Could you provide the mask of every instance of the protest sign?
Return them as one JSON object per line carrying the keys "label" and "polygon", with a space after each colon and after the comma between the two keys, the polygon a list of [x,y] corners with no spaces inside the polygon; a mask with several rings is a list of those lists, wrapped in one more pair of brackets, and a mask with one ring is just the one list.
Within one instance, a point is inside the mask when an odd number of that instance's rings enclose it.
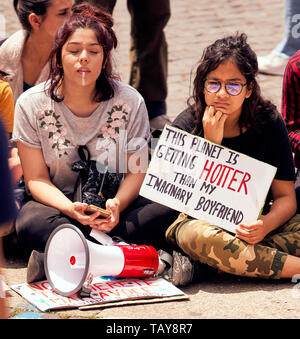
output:
{"label": "protest sign", "polygon": [[170,126],[165,126],[153,153],[152,158],[140,191],[140,195],[184,213],[197,219],[205,221],[234,233],[238,223],[251,223],[257,220],[264,205],[267,194],[277,169],[270,165],[199,137]]}
{"label": "protest sign", "polygon": [[49,310],[69,308],[89,308],[111,306],[115,306],[142,301],[149,302],[156,302],[178,300],[184,300],[188,299],[182,291],[169,282],[162,278],[136,279],[119,279],[111,277],[95,277],[91,285],[92,291],[89,297],[80,297],[76,295],[69,297],[65,297],[58,294],[54,291],[46,280],[30,284],[24,283],[11,286],[11,289],[18,293],[25,299],[40,310],[44,312]]}

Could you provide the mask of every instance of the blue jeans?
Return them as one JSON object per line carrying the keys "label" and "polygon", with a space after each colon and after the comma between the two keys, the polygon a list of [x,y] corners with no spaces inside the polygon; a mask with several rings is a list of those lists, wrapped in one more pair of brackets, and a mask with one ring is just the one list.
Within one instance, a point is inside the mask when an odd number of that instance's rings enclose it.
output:
{"label": "blue jeans", "polygon": [[281,54],[281,55],[290,57],[295,54],[300,47],[300,0],[285,0],[285,36],[283,40],[278,45],[273,52],[277,54]]}

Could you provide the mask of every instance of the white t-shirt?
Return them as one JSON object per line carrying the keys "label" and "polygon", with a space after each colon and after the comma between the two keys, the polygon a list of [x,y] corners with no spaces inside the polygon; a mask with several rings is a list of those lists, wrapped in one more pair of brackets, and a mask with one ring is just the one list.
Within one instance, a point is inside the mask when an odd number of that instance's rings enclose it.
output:
{"label": "white t-shirt", "polygon": [[146,146],[150,139],[150,130],[147,110],[142,96],[133,88],[116,80],[114,97],[106,101],[101,102],[95,111],[89,117],[79,117],[73,114],[63,102],[57,103],[49,97],[46,83],[42,83],[28,90],[21,95],[16,103],[13,135],[13,139],[21,142],[30,147],[41,148],[44,156],[45,162],[48,167],[51,180],[65,195],[73,193],[78,174],[70,169],[73,162],[80,160],[78,153],[78,146],[86,145],[89,150],[92,160],[96,160],[98,166],[107,165],[110,171],[117,171],[121,173],[126,173],[126,153],[132,153]]}

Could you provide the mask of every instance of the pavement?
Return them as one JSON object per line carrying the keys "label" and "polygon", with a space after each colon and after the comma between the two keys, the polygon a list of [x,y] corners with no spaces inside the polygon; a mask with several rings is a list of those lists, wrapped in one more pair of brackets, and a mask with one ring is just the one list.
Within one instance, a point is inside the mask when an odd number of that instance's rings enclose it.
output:
{"label": "pavement", "polygon": [[[203,281],[180,289],[190,298],[186,301],[176,301],[153,304],[143,304],[82,311],[77,309],[46,312],[40,312],[14,292],[10,291],[7,301],[10,318],[51,318],[70,319],[87,318],[116,319],[124,318],[129,319],[176,319],[214,319],[223,318],[227,319],[284,318],[300,318],[300,293],[298,280],[283,279],[278,281],[238,277],[225,274],[217,274],[211,278],[203,277]],[[167,106],[169,115],[173,120],[186,106],[186,101],[191,92],[193,75],[204,48],[218,38],[237,31],[247,33],[249,42],[258,55],[267,55],[283,38],[284,26],[283,16],[284,2],[280,0],[212,0],[208,1],[190,0],[171,0],[172,16],[165,30],[169,48],[169,66]],[[119,41],[119,46],[115,55],[115,63],[123,81],[127,82],[129,77],[129,36],[130,20],[125,1],[118,1],[114,13],[116,30]],[[8,285],[23,283],[26,279],[26,261],[22,254],[17,257],[6,257],[4,272]],[[0,36],[8,36],[20,27],[12,8],[12,1],[0,1]],[[264,96],[272,100],[280,110],[282,77],[259,75],[259,80]]]}

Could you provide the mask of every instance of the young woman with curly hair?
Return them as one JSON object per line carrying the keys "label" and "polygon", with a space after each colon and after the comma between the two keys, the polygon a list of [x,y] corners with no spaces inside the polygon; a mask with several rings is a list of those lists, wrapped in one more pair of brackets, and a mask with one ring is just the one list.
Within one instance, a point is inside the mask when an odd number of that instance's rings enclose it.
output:
{"label": "young woman with curly hair", "polygon": [[256,55],[249,45],[245,34],[236,34],[216,41],[205,49],[197,69],[192,96],[187,103],[189,107],[176,118],[173,125],[181,129],[200,136],[210,141],[240,152],[276,167],[277,171],[265,204],[263,214],[256,220],[249,224],[241,224],[237,226],[234,234],[203,221],[193,219],[183,214],[169,227],[166,233],[168,241],[179,246],[191,259],[232,274],[268,278],[290,277],[300,272],[300,216],[296,214],[296,205],[294,183],[294,165],[286,129],[283,120],[272,103],[262,97],[256,77],[258,70]]}

